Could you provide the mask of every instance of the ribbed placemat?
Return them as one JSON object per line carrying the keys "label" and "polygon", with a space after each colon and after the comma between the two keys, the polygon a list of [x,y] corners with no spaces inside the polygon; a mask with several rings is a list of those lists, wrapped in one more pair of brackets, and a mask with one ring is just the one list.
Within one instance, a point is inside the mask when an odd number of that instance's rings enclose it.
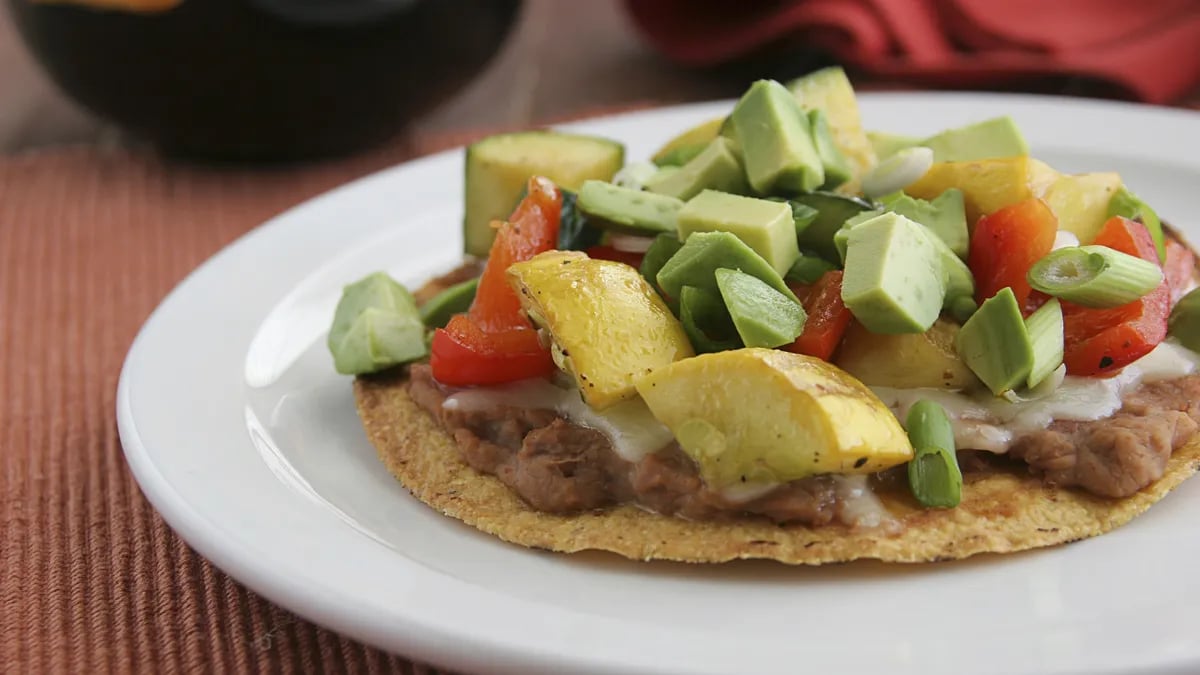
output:
{"label": "ribbed placemat", "polygon": [[268,603],[207,563],[170,530],[143,497],[124,462],[115,425],[115,393],[121,362],[139,327],[163,296],[199,263],[254,226],[299,201],[355,177],[461,139],[442,139],[425,144],[401,143],[367,156],[307,167],[250,170],[169,164],[147,153],[86,147],[53,150],[0,160],[0,672],[378,672],[431,673],[436,671],[367,647],[320,628]]}

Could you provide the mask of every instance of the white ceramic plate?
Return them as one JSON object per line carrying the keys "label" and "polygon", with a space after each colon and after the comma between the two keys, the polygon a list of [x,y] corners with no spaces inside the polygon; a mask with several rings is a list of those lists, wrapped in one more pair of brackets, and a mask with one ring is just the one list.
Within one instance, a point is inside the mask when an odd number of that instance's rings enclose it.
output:
{"label": "white ceramic plate", "polygon": [[[124,451],[142,489],[167,520],[194,548],[244,584],[300,615],[358,639],[426,661],[469,671],[508,672],[691,673],[766,672],[938,674],[967,673],[1200,673],[1200,480],[1188,483],[1129,526],[1099,538],[1026,554],[981,557],[958,563],[906,566],[865,563],[809,569],[759,562],[706,566],[631,562],[607,554],[557,555],[514,547],[435,513],[409,496],[378,463],[356,420],[349,379],[335,375],[322,342],[341,285],[379,268],[412,285],[456,263],[460,246],[462,152],[454,150],[384,171],[301,205],[253,231],[205,263],[172,292],[147,322],[130,351],[120,382],[118,416]],[[1017,96],[900,94],[862,96],[866,127],[918,135],[1003,113],[1014,116],[1039,156],[1064,171],[1116,170],[1171,223],[1193,225],[1200,179],[1200,114],[1119,104]],[[726,102],[615,116],[569,126],[626,142],[630,159],[644,158],[674,132],[728,110]]]}

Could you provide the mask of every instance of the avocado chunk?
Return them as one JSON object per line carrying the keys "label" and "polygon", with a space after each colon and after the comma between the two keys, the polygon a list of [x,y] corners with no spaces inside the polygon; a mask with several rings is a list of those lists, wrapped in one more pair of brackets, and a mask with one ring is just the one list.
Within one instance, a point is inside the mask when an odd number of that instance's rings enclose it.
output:
{"label": "avocado chunk", "polygon": [[645,252],[639,271],[642,275],[654,288],[658,289],[657,275],[666,262],[679,251],[682,245],[677,236],[672,233],[658,235]]}
{"label": "avocado chunk", "polygon": [[697,353],[709,353],[738,348],[742,346],[729,312],[720,295],[715,293],[692,286],[684,286],[681,291],[679,301],[681,322],[688,337]]}
{"label": "avocado chunk", "polygon": [[606,182],[591,180],[584,183],[578,195],[578,208],[601,227],[646,236],[655,236],[663,232],[672,233],[676,231],[676,215],[685,203],[673,197],[622,187]]}
{"label": "avocado chunk", "polygon": [[825,189],[832,189],[847,182],[853,178],[853,170],[847,159],[834,142],[827,119],[823,111],[818,109],[808,111],[808,119],[814,144],[822,163],[825,174],[825,181],[821,187]]}
{"label": "avocado chunk", "polygon": [[912,197],[902,193],[896,193],[880,199],[884,208],[909,218],[927,227],[933,232],[959,257],[965,259],[969,249],[969,236],[965,213],[963,193],[955,187],[944,192],[932,201],[928,201]]}
{"label": "avocado chunk", "polygon": [[734,269],[721,269],[715,270],[715,278],[719,291],[738,334],[745,346],[771,348],[792,343],[803,330],[806,314],[801,305],[753,276]]}
{"label": "avocado chunk", "polygon": [[665,263],[656,276],[657,285],[668,297],[679,298],[683,287],[688,285],[719,294],[715,278],[716,270],[722,268],[737,269],[759,279],[791,300],[798,302],[796,296],[787,286],[778,272],[757,253],[734,234],[723,232],[698,232],[689,236],[682,248]]}
{"label": "avocado chunk", "polygon": [[1011,117],[1007,115],[944,131],[925,140],[920,144],[934,151],[934,162],[949,162],[970,161],[1028,155],[1029,151],[1028,145]]}
{"label": "avocado chunk", "polygon": [[733,151],[733,144],[727,139],[719,137],[714,139],[697,155],[677,170],[660,172],[648,180],[645,185],[646,190],[686,201],[706,189],[712,189],[735,193],[747,192],[747,188],[741,163]]}
{"label": "avocado chunk", "polygon": [[800,247],[814,252],[830,261],[837,261],[841,259],[833,240],[834,235],[843,227],[847,220],[863,212],[873,210],[875,205],[863,199],[826,192],[814,192],[793,197],[790,201],[795,211],[796,205],[805,206],[816,210],[818,214],[803,231],[798,233],[798,243]]}
{"label": "avocado chunk", "polygon": [[897,214],[885,213],[849,229],[842,299],[849,310],[871,332],[885,334],[922,333],[929,329],[939,316],[946,295],[945,277],[941,263],[941,255],[923,226]]}
{"label": "avocado chunk", "polygon": [[1052,298],[1025,319],[1026,329],[1033,349],[1034,359],[1027,380],[1027,386],[1031,389],[1035,388],[1063,363],[1064,353],[1064,321],[1060,303],[1057,298]]}
{"label": "avocado chunk", "polygon": [[366,374],[423,358],[427,352],[425,337],[426,328],[413,297],[404,287],[382,272],[377,272],[345,287],[336,309],[326,344],[334,358],[335,369],[342,374]]}
{"label": "avocado chunk", "polygon": [[842,67],[834,66],[815,71],[788,83],[788,88],[804,111],[821,110],[827,118],[834,143],[846,158],[853,170],[854,177],[859,178],[876,164],[876,154],[862,126],[860,112],[854,90]]}
{"label": "avocado chunk", "polygon": [[770,194],[782,191],[797,192],[815,190],[826,182],[822,161],[812,139],[808,118],[800,109],[794,97],[783,85],[771,80],[759,80],[752,85],[734,107],[731,117],[735,134],[743,155],[746,176],[752,188],[759,194]]}
{"label": "avocado chunk", "polygon": [[1032,342],[1015,296],[1008,286],[984,302],[962,327],[955,341],[956,352],[967,365],[994,394],[999,395],[1027,382],[1036,360]]}
{"label": "avocado chunk", "polygon": [[712,190],[705,190],[688,201],[678,213],[677,222],[679,238],[685,241],[692,233],[719,231],[732,233],[744,242],[770,264],[780,277],[787,271],[799,256],[792,208],[786,203],[730,194]]}
{"label": "avocado chunk", "polygon": [[466,312],[474,300],[479,282],[479,278],[473,278],[446,288],[420,306],[420,316],[425,325],[430,328],[440,328],[445,326],[453,315]]}
{"label": "avocado chunk", "polygon": [[485,258],[489,253],[495,231],[489,224],[494,220],[502,220],[509,217],[530,177],[536,175],[545,176],[564,189],[576,190],[588,179],[610,180],[624,163],[624,146],[617,142],[602,138],[556,131],[543,130],[492,135],[467,147],[465,162],[465,198],[464,231],[465,253]]}
{"label": "avocado chunk", "polygon": [[922,144],[922,139],[914,137],[875,131],[867,131],[866,136],[878,159],[883,160],[901,150]]}
{"label": "avocado chunk", "polygon": [[957,302],[964,298],[970,299],[974,297],[975,289],[973,276],[968,266],[939,238],[931,232],[926,231],[926,235],[934,247],[938,251],[946,292],[942,309],[952,310]]}
{"label": "avocado chunk", "polygon": [[1169,335],[1173,337],[1189,350],[1200,353],[1200,287],[1186,294],[1170,312],[1168,328]]}
{"label": "avocado chunk", "polygon": [[843,267],[845,263],[850,230],[857,225],[870,220],[884,213],[884,209],[873,209],[875,210],[865,211],[849,218],[833,236],[833,244],[837,251],[838,258],[836,258]]}

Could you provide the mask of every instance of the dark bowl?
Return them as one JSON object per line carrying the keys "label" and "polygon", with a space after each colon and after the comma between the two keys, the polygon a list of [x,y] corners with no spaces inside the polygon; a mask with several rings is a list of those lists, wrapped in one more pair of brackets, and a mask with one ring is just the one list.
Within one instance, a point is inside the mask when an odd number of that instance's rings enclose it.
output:
{"label": "dark bowl", "polygon": [[91,9],[82,3],[53,4],[24,0],[9,0],[17,28],[45,70],[66,94],[98,115],[178,156],[218,159],[286,160],[343,154],[380,142],[401,131],[408,122],[446,99],[476,75],[497,52],[517,17],[520,0],[185,0],[164,11],[143,12]]}

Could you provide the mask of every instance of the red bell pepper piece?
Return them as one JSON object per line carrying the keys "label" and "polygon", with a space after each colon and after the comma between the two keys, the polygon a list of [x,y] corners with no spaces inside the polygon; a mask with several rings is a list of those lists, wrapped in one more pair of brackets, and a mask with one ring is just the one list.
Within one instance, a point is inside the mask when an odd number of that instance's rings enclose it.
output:
{"label": "red bell pepper piece", "polygon": [[554,365],[548,349],[540,343],[536,329],[521,311],[518,297],[506,280],[506,271],[512,264],[530,259],[539,253],[553,249],[557,241],[561,208],[561,192],[547,178],[535,177],[529,180],[526,196],[507,222],[501,222],[479,283],[475,298],[467,314],[453,317],[445,328],[435,331],[432,343],[430,364],[434,378],[441,383],[453,386],[489,385],[548,375],[553,371]]}
{"label": "red bell pepper piece", "polygon": [[515,328],[497,331],[484,331],[467,314],[453,316],[446,327],[436,331],[432,347],[431,364],[435,380],[450,386],[470,386],[499,384],[550,374],[554,367],[550,353],[539,341],[536,330],[531,327]]}
{"label": "red bell pepper piece", "polygon": [[980,305],[1005,287],[1011,287],[1019,306],[1025,307],[1032,290],[1026,278],[1030,267],[1052,250],[1057,230],[1057,218],[1044,202],[1035,197],[979,218],[972,234],[968,258],[968,264],[976,283],[976,300]]}
{"label": "red bell pepper piece", "polygon": [[1166,257],[1163,266],[1164,275],[1171,290],[1171,303],[1173,307],[1187,292],[1194,278],[1195,270],[1195,257],[1191,250],[1174,239],[1168,239],[1166,243]]}
{"label": "red bell pepper piece", "polygon": [[[1171,306],[1171,289],[1166,277],[1158,287],[1142,298],[1121,306],[1103,309],[1084,307],[1063,301],[1065,347],[1064,358],[1068,374],[1086,376],[1109,376],[1153,350],[1166,336],[1168,318]],[[1093,243],[1159,263],[1157,250],[1149,233],[1141,223],[1117,216],[1108,220]]]}
{"label": "red bell pepper piece", "polygon": [[639,269],[645,254],[620,250],[608,245],[597,245],[585,249],[585,253],[591,258],[620,262]]}
{"label": "red bell pepper piece", "polygon": [[807,317],[802,334],[792,343],[783,348],[789,351],[812,356],[829,361],[842,339],[853,317],[851,312],[845,306],[841,296],[843,272],[838,269],[824,273],[812,287],[804,302]]}
{"label": "red bell pepper piece", "polygon": [[557,242],[561,208],[561,193],[550,180],[538,176],[529,180],[526,196],[511,215],[509,221],[501,223],[494,241],[473,302],[469,312],[470,317],[486,330],[497,330],[531,326],[520,310],[520,304],[516,293],[507,282],[506,271],[512,264],[530,259],[539,253],[553,249]]}

